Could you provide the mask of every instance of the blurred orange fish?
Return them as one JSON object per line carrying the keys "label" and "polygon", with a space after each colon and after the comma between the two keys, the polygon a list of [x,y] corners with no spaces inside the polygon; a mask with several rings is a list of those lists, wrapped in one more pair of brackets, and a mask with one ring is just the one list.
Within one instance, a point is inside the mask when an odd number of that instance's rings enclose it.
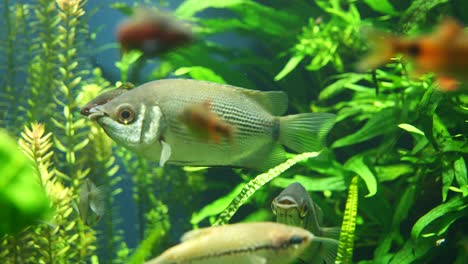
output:
{"label": "blurred orange fish", "polygon": [[131,17],[120,24],[117,30],[117,38],[121,46],[123,52],[135,49],[142,51],[146,55],[151,56],[155,56],[173,48],[189,43],[194,39],[190,26],[181,22],[171,15],[151,8],[137,8]]}
{"label": "blurred orange fish", "polygon": [[221,142],[221,138],[224,137],[228,139],[231,144],[233,143],[233,126],[220,118],[211,109],[211,101],[207,100],[202,104],[195,104],[187,106],[183,111],[180,117],[181,121],[186,124],[191,131],[201,136],[202,137],[212,141],[217,144]]}
{"label": "blurred orange fish", "polygon": [[401,54],[411,59],[415,64],[416,69],[414,73],[419,74],[430,72],[434,72],[437,76],[437,83],[442,91],[455,91],[459,86],[461,81],[468,82],[468,33],[464,32],[463,27],[458,22],[451,18],[445,18],[434,33],[413,38],[409,38],[374,32],[370,34],[369,39],[375,46],[374,50],[363,59],[357,66],[358,70],[366,70],[371,68],[375,68],[390,61],[391,58],[398,54]]}

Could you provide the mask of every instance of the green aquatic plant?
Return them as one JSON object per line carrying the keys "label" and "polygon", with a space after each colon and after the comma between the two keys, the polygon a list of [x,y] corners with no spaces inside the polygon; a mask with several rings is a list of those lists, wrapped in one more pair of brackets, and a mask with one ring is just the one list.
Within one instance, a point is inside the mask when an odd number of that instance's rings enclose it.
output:
{"label": "green aquatic plant", "polygon": [[[466,208],[468,192],[466,166],[467,140],[465,131],[468,100],[464,93],[442,93],[436,88],[431,75],[411,76],[411,66],[401,57],[372,72],[357,73],[352,70],[367,42],[360,34],[361,25],[389,32],[414,34],[434,28],[442,16],[453,16],[467,24],[463,1],[415,1],[411,2],[378,0],[354,1],[273,1],[266,3],[247,0],[217,1],[183,1],[174,14],[189,22],[198,36],[196,42],[164,54],[150,61],[139,58],[133,65],[123,57],[120,61],[120,79],[132,79],[137,86],[145,81],[175,76],[206,80],[260,90],[282,90],[289,94],[290,112],[333,112],[337,114],[337,123],[328,137],[329,148],[315,158],[306,160],[274,176],[263,174],[267,180],[252,180],[257,175],[247,170],[224,168],[207,168],[203,169],[168,167],[162,168],[114,145],[103,132],[77,113],[80,106],[117,81],[103,78],[98,67],[91,73],[87,48],[96,33],[86,25],[93,12],[86,1],[6,0],[0,6],[0,71],[4,77],[0,83],[0,125],[28,146],[29,132],[19,135],[25,125],[34,122],[45,123],[48,133],[42,133],[42,159],[36,159],[45,191],[55,212],[48,219],[1,238],[0,258],[8,263],[40,262],[47,263],[140,263],[144,258],[158,254],[176,242],[181,231],[213,223],[234,199],[231,209],[222,215],[231,222],[271,220],[273,216],[267,208],[277,191],[298,180],[322,209],[326,224],[337,225],[346,217],[346,203],[355,185],[350,185],[350,179],[357,175],[360,194],[355,221],[356,227],[352,243],[342,244],[342,252],[352,252],[352,261],[358,263],[466,262],[466,250],[461,246],[466,240]],[[77,201],[81,185],[85,177],[106,189],[106,213],[96,226],[86,226],[70,204]],[[130,204],[136,208],[136,215],[123,215],[119,207],[126,196],[120,192],[132,194]],[[134,255],[131,241],[146,240]],[[137,63],[148,66],[150,74],[139,72]],[[121,3],[119,9],[128,12],[135,4],[125,5]],[[136,221],[135,230],[123,226]],[[96,34],[107,34],[112,30],[102,30]]]}
{"label": "green aquatic plant", "polygon": [[[227,224],[230,219],[243,204],[260,188],[267,183],[275,178],[295,164],[303,160],[318,156],[321,152],[306,152],[301,154],[296,155],[283,163],[276,166],[277,167],[272,168],[265,173],[259,175],[241,187],[238,193],[227,207],[221,213],[218,218],[212,225],[220,225]],[[216,207],[211,206],[211,210],[215,211],[220,209]],[[218,206],[224,204],[216,201],[215,202]],[[220,198],[223,200],[226,198]]]}
{"label": "green aquatic plant", "polygon": [[349,187],[348,196],[346,203],[340,234],[337,255],[335,263],[352,263],[352,258],[354,246],[354,234],[356,226],[357,215],[358,207],[358,177],[354,176]]}
{"label": "green aquatic plant", "polygon": [[[355,4],[350,2],[346,9],[342,8],[342,2],[337,0],[331,1],[316,1],[317,5],[327,13],[330,17],[324,17],[310,18],[308,25],[303,28],[303,31],[299,38],[298,42],[291,51],[293,54],[282,70],[273,78],[277,81],[282,79],[297,67],[305,58],[310,57],[311,61],[305,68],[312,71],[318,70],[331,63],[339,72],[344,71],[343,58],[342,60],[343,53],[357,50],[360,44],[358,34],[361,23],[360,15]],[[330,19],[330,21],[324,23],[323,19]]]}
{"label": "green aquatic plant", "polygon": [[[19,234],[3,237],[1,241],[2,246],[2,250],[0,254],[7,263],[15,263],[43,261],[45,263],[61,263],[73,261],[80,262],[84,254],[88,254],[92,253],[94,248],[91,244],[95,242],[95,236],[92,230],[84,226],[80,226],[79,220],[73,212],[72,203],[74,196],[74,192],[72,188],[66,187],[62,184],[60,179],[57,175],[52,161],[54,157],[54,153],[52,150],[51,133],[46,134],[44,126],[40,124],[32,124],[30,128],[26,127],[19,142],[22,149],[33,163],[31,168],[35,169],[38,180],[30,183],[40,184],[41,190],[45,192],[50,201],[50,206],[54,211],[50,217],[37,221],[34,225],[22,230]],[[81,241],[85,241],[86,244],[82,242],[78,243],[78,234],[82,234]]]}
{"label": "green aquatic plant", "polygon": [[[0,220],[0,237],[6,234],[14,234],[28,226],[44,218],[48,210],[48,201],[44,191],[41,187],[40,179],[34,169],[41,170],[43,166],[34,168],[22,152],[18,151],[18,147],[13,140],[5,131],[1,130],[0,133],[0,174],[2,175],[0,183],[0,200],[3,210]],[[47,147],[47,137],[39,142],[37,147],[39,151]],[[35,153],[27,153],[34,158]],[[19,143],[24,145],[24,140]]]}

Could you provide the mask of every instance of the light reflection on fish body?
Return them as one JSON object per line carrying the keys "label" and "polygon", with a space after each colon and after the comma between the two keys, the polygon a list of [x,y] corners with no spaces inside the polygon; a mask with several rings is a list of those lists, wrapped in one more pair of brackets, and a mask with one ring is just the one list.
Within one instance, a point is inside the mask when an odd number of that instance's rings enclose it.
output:
{"label": "light reflection on fish body", "polygon": [[[167,162],[178,165],[189,166],[234,166],[265,170],[284,162],[286,158],[285,146],[296,152],[318,151],[323,148],[326,135],[333,125],[335,115],[328,113],[307,113],[285,116],[281,116],[287,109],[287,95],[280,91],[261,92],[227,85],[201,81],[181,79],[168,79],[149,82],[126,92],[106,103],[91,108],[89,118],[96,121],[114,141],[150,160],[159,160],[161,167]],[[232,134],[226,133],[229,140],[222,140],[218,143],[205,140],[194,134],[180,118],[186,108],[195,105],[202,105],[210,101],[210,113],[214,114],[230,131],[232,126]],[[231,137],[236,146],[232,148]]]}
{"label": "light reflection on fish body", "polygon": [[[229,225],[210,227],[192,231],[185,234],[182,238],[182,242],[164,252],[158,257],[145,263],[148,264],[216,264],[240,264],[244,263],[259,264],[284,264],[291,263],[307,246],[314,239],[321,240],[308,231],[301,228],[289,226],[277,223],[267,222],[260,222],[256,223],[241,223]],[[326,239],[324,243],[330,243]]]}
{"label": "light reflection on fish body", "polygon": [[[322,227],[323,223],[323,216],[320,207],[314,203],[304,187],[300,183],[296,182],[291,184],[280,193],[272,202],[272,210],[276,217],[276,222],[301,227],[307,229],[315,235],[320,237],[324,237],[336,240],[339,238],[340,228],[336,227],[328,228]],[[304,253],[299,259],[311,264],[327,262],[327,264],[334,263],[337,247],[333,246],[327,246],[327,244],[317,243],[312,242]]]}
{"label": "light reflection on fish body", "polygon": [[422,73],[433,72],[436,74],[439,88],[444,91],[455,91],[459,86],[461,82],[468,82],[468,34],[458,22],[451,18],[447,18],[442,21],[437,30],[429,34],[411,38],[392,35],[371,30],[367,31],[368,38],[374,45],[374,49],[364,58],[358,64],[358,70],[365,70],[375,68],[390,61],[396,55],[401,54],[415,63],[416,68],[413,74],[417,75]]}

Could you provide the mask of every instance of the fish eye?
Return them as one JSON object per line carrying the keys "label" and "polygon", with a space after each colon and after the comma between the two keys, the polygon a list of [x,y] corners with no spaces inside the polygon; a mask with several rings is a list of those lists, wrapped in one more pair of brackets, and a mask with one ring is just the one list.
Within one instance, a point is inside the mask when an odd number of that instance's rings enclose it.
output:
{"label": "fish eye", "polygon": [[409,45],[407,51],[408,55],[415,57],[417,56],[421,53],[421,49],[420,45],[416,43],[413,43]]}
{"label": "fish eye", "polygon": [[134,121],[135,117],[135,112],[131,106],[127,105],[120,106],[117,112],[117,120],[119,123],[126,124],[124,125],[130,124]]}
{"label": "fish eye", "polygon": [[297,235],[293,235],[289,240],[289,244],[293,245],[295,244],[299,244],[303,243],[304,239],[303,237]]}

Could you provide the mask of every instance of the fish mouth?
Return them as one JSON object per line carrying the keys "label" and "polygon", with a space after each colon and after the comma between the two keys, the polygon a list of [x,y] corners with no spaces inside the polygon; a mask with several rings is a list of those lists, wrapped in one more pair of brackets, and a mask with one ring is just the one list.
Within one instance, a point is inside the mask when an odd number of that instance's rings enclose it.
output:
{"label": "fish mouth", "polygon": [[298,207],[296,200],[289,196],[284,196],[286,197],[282,197],[276,201],[276,206],[286,209],[287,208],[293,208]]}
{"label": "fish mouth", "polygon": [[87,116],[91,121],[95,121],[99,119],[99,118],[107,115],[104,111],[97,106],[90,108],[82,109],[82,111],[87,110]]}

